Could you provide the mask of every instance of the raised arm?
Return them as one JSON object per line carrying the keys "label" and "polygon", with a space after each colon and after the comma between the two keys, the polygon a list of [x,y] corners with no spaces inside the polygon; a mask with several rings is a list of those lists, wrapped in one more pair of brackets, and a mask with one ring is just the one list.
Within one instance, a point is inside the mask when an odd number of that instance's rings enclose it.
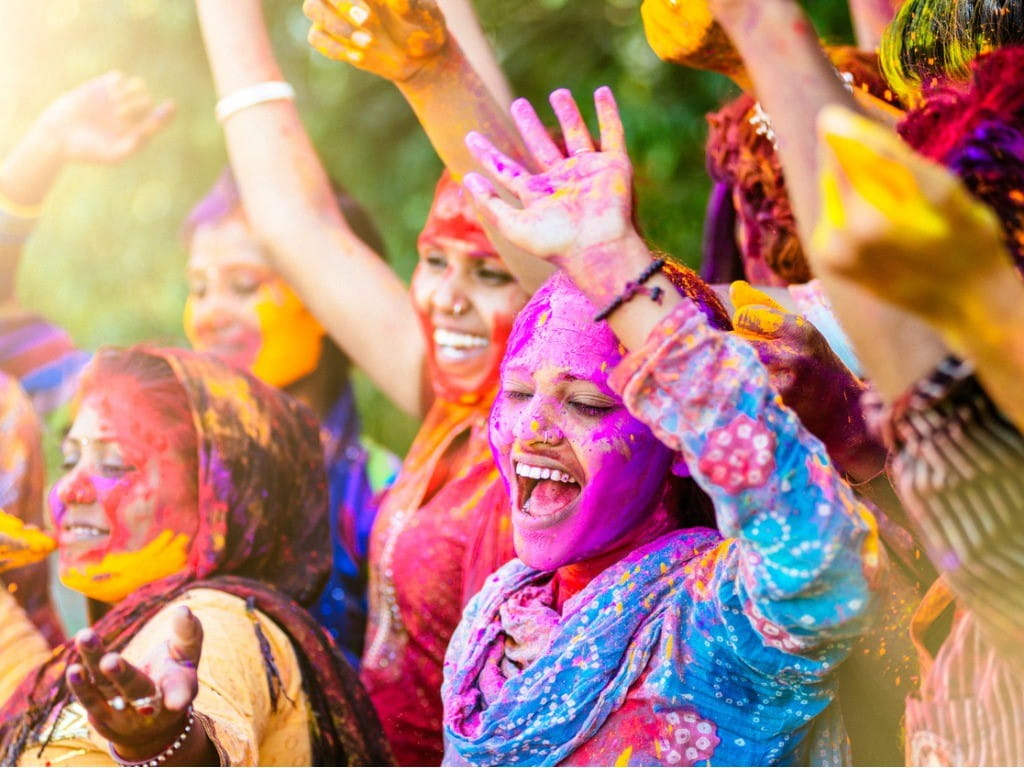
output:
{"label": "raised arm", "polygon": [[683,455],[690,472],[712,498],[723,534],[737,538],[737,554],[731,556],[739,598],[755,629],[783,650],[803,652],[862,630],[882,563],[874,520],[832,466],[823,445],[804,428],[795,414],[782,404],[753,348],[737,337],[712,329],[702,312],[656,270],[629,219],[631,172],[617,110],[608,88],[594,94],[601,128],[600,150],[596,149],[570,95],[563,90],[551,95],[565,139],[568,156],[553,143],[531,110],[516,111],[521,132],[545,173],[530,174],[503,157],[480,136],[466,139],[483,163],[523,204],[521,211],[500,200],[479,175],[465,181],[483,211],[512,241],[563,268],[601,310],[626,348],[636,351],[612,378],[628,407],[666,444]]}
{"label": "raised arm", "polygon": [[[232,169],[238,182],[247,217],[278,270],[351,359],[402,409],[417,416],[424,413],[431,399],[425,384],[425,343],[406,287],[388,265],[354,235],[337,208],[327,177],[291,99],[261,100],[222,117]],[[259,95],[259,84],[283,80],[271,47],[259,0],[197,0],[198,15],[219,97]]]}
{"label": "raised arm", "polygon": [[[309,36],[310,43],[325,56],[350,63],[393,82],[411,106],[439,156],[457,180],[476,166],[463,141],[468,132],[475,130],[487,135],[503,152],[528,164],[528,156],[508,116],[507,89],[493,87],[493,52],[486,55],[480,50],[487,42],[467,24],[473,13],[466,0],[444,2],[445,8],[460,11],[450,20],[464,25],[462,29],[449,28],[435,0],[362,0],[352,3],[329,0],[305,0],[304,10],[313,23]],[[486,228],[491,241],[520,284],[529,292],[538,288],[552,271],[547,265],[516,248],[492,228]],[[471,40],[471,55],[467,57],[459,43]]]}
{"label": "raised arm", "polygon": [[472,0],[438,0],[438,5],[444,16],[449,31],[458,42],[465,55],[499,106],[506,110],[513,98],[511,88],[503,71],[498,62],[496,54],[486,37],[474,9]]}
{"label": "raised arm", "polygon": [[[497,94],[463,50],[458,38],[471,38],[472,28],[459,35],[447,26],[445,16],[434,0],[359,0],[353,3],[330,0],[305,0],[304,11],[313,23],[309,36],[310,44],[329,58],[344,61],[391,81],[408,101],[436,150],[451,173],[458,178],[475,166],[462,140],[470,130],[478,130],[491,137],[505,151],[522,158],[523,147],[508,118],[507,86]],[[475,20],[464,0],[454,3],[448,1],[460,21]],[[478,34],[472,41],[477,52],[486,41]]]}
{"label": "raised arm", "polygon": [[57,98],[37,119],[0,165],[0,303],[14,300],[14,280],[24,244],[30,234],[47,195],[65,167],[74,163],[113,164],[130,157],[167,123],[175,110],[172,101],[155,103],[142,80],[115,71],[87,81]]}
{"label": "raised arm", "polygon": [[850,13],[858,47],[867,51],[877,51],[881,42],[883,31],[890,22],[899,6],[899,0],[849,0]]}
{"label": "raised arm", "polygon": [[990,396],[1019,429],[1024,429],[1024,400],[1020,388],[1024,366],[1024,284],[1005,246],[999,222],[993,211],[972,197],[954,173],[917,155],[888,130],[840,108],[823,112],[819,123],[823,141],[822,189],[829,205],[818,226],[813,247],[825,269],[849,279],[929,323],[954,353],[971,361]]}
{"label": "raised arm", "polygon": [[822,267],[808,247],[822,206],[818,182],[818,144],[813,130],[820,110],[831,104],[857,110],[852,96],[846,91],[820,46],[810,21],[795,0],[715,0],[712,4],[718,20],[742,56],[760,102],[771,119],[778,141],[778,149],[801,239],[815,274],[821,279],[838,318],[873,377],[873,383],[885,397],[893,398],[933,368],[946,354],[945,344],[927,324],[899,307],[879,299],[859,285]]}

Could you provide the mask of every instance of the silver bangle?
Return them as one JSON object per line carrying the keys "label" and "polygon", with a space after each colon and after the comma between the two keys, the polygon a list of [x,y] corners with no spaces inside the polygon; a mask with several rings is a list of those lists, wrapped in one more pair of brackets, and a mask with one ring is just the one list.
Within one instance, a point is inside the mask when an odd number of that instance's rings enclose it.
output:
{"label": "silver bangle", "polygon": [[195,721],[194,711],[190,705],[188,712],[188,716],[183,730],[168,747],[153,757],[140,761],[130,761],[123,758],[117,752],[113,742],[108,742],[108,750],[110,755],[118,765],[128,768],[136,768],[142,766],[153,768],[160,766],[169,758],[179,751],[187,740]]}
{"label": "silver bangle", "polygon": [[216,119],[222,123],[238,112],[255,105],[267,102],[281,100],[295,100],[295,90],[289,83],[282,81],[267,81],[241,88],[225,96],[218,101],[215,108]]}

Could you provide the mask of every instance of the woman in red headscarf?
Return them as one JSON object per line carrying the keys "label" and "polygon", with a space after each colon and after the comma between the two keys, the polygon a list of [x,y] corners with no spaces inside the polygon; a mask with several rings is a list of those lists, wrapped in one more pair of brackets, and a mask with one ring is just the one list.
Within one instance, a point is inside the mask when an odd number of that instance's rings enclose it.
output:
{"label": "woman in red headscarf", "polygon": [[[0,764],[150,764],[380,764],[390,757],[364,692],[330,638],[307,611],[330,571],[326,484],[317,422],[304,406],[221,362],[183,350],[101,349],[83,375],[76,418],[63,444],[65,474],[53,488],[51,501],[62,582],[89,597],[102,615],[72,642],[52,653],[10,595],[0,591],[0,660],[21,672],[21,685],[11,692],[14,674],[0,674]],[[20,541],[33,550],[40,531],[9,531],[3,542],[8,551]]]}
{"label": "woman in red headscarf", "polygon": [[[375,521],[370,544],[370,611],[361,675],[400,764],[438,764],[442,756],[442,709],[440,696],[443,656],[465,601],[494,569],[513,557],[505,491],[487,444],[486,417],[495,394],[499,365],[515,315],[528,298],[480,226],[459,184],[447,173],[440,179],[426,224],[418,240],[419,259],[410,289],[350,231],[334,205],[325,175],[285,88],[265,31],[258,0],[226,4],[211,0],[196,0],[218,93],[232,167],[247,215],[277,269],[350,358],[402,409],[425,420]],[[467,99],[502,121],[506,121],[477,78],[479,100]],[[465,132],[453,106],[451,131]],[[445,50],[459,51],[453,40]]]}

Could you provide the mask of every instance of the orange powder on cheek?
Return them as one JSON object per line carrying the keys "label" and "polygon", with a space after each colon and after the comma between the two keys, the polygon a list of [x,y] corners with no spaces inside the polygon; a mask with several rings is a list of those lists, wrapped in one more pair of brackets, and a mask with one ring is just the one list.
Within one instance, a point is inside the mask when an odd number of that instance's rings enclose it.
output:
{"label": "orange powder on cheek", "polygon": [[251,372],[266,383],[276,387],[284,387],[312,373],[319,363],[323,346],[324,329],[290,288],[280,280],[273,280],[262,286],[255,306],[262,338],[262,343]]}
{"label": "orange powder on cheek", "polygon": [[106,555],[100,562],[83,568],[71,568],[60,574],[61,581],[69,588],[97,600],[108,603],[116,603],[138,588],[184,570],[187,561],[190,538],[184,534],[175,535],[166,529],[147,545],[135,552],[123,552]]}

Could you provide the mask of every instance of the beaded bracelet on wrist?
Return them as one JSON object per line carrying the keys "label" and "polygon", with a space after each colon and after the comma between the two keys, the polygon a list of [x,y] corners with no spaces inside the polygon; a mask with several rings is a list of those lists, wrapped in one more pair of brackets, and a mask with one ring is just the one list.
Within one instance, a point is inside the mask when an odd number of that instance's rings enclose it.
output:
{"label": "beaded bracelet on wrist", "polygon": [[659,287],[646,288],[645,284],[663,269],[666,263],[664,258],[658,258],[651,262],[635,280],[627,282],[622,292],[603,309],[592,318],[595,323],[605,320],[616,311],[639,294],[644,293],[650,297],[655,303],[660,304],[663,297],[663,289]]}
{"label": "beaded bracelet on wrist", "polygon": [[188,739],[190,733],[195,723],[194,712],[190,705],[188,715],[183,731],[163,750],[154,756],[141,761],[130,761],[125,759],[118,754],[113,743],[109,743],[109,753],[116,763],[127,768],[136,768],[142,766],[154,768],[162,765],[172,756],[178,752]]}

